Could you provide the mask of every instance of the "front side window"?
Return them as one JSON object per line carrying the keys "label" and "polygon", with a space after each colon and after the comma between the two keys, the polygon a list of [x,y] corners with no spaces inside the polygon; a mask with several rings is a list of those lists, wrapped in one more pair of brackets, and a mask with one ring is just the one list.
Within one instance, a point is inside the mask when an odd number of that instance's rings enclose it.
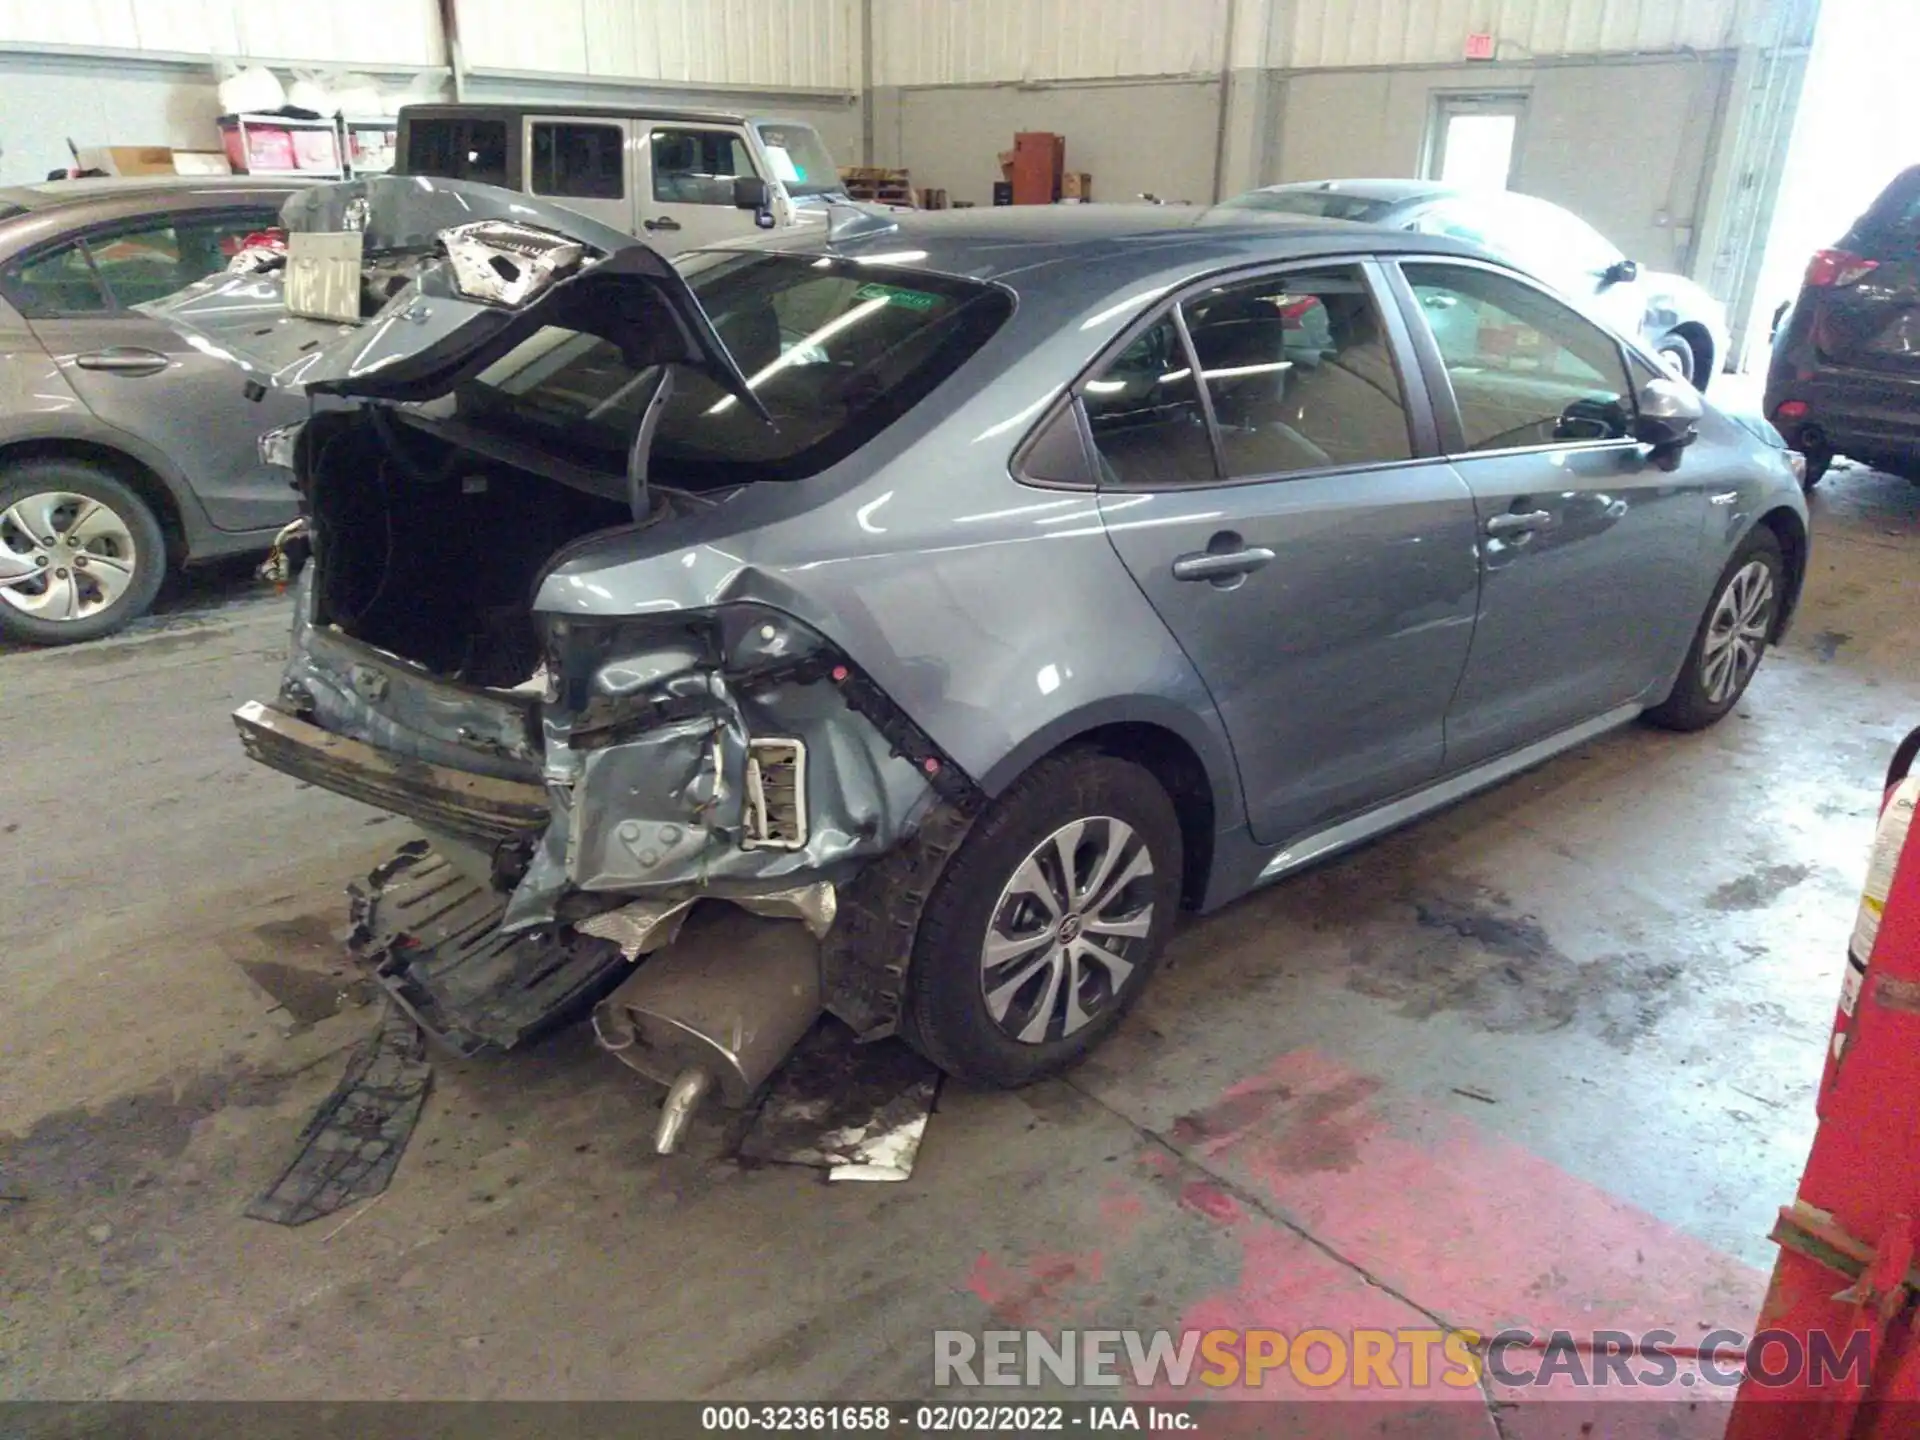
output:
{"label": "front side window", "polygon": [[734,132],[702,129],[656,128],[651,133],[652,198],[661,203],[733,205],[733,178],[756,174],[744,140]]}
{"label": "front side window", "polygon": [[1218,478],[1210,435],[1187,352],[1172,317],[1165,316],[1133,340],[1097,376],[1083,383],[1081,394],[1106,483],[1138,488],[1212,483]]}
{"label": "front side window", "polygon": [[796,195],[811,195],[837,192],[842,188],[838,169],[819,135],[810,126],[789,122],[759,122],[755,128],[777,179],[785,183],[790,193]]}
{"label": "front side window", "polygon": [[[680,268],[773,423],[765,424],[704,375],[681,370],[655,436],[650,471],[663,483],[699,488],[810,475],[854,452],[917,404],[983,346],[1012,311],[1011,298],[998,287],[923,272],[895,271],[880,280],[869,266],[778,254],[707,252],[686,257]],[[648,388],[615,344],[591,334],[548,326],[493,364],[460,393],[461,418],[518,432],[604,472],[621,473]]]}
{"label": "front side window", "polygon": [[1408,261],[1402,265],[1438,347],[1458,407],[1466,451],[1487,451],[1553,444],[1623,439],[1630,433],[1632,417],[1631,385],[1620,346],[1604,331],[1561,302],[1512,277],[1475,267]]}
{"label": "front side window", "polygon": [[617,125],[537,122],[531,126],[531,190],[533,194],[563,198],[621,199],[624,195],[625,132]]}
{"label": "front side window", "polygon": [[1206,291],[1181,303],[1218,427],[1223,468],[1230,478],[1249,478],[1341,466],[1389,463],[1412,458],[1405,402],[1378,312],[1359,267],[1344,266],[1259,277]]}

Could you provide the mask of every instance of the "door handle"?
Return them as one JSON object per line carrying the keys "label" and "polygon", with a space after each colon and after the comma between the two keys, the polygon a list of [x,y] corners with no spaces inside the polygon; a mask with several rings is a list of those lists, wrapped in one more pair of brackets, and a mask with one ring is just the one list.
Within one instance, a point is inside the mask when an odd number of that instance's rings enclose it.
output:
{"label": "door handle", "polygon": [[134,347],[116,347],[105,350],[85,353],[75,356],[74,365],[83,370],[138,376],[156,374],[166,369],[169,363],[166,356],[156,351]]}
{"label": "door handle", "polygon": [[1542,509],[1528,512],[1510,512],[1497,515],[1488,520],[1485,527],[1487,534],[1495,537],[1518,533],[1528,533],[1547,526],[1552,522],[1551,513]]}
{"label": "door handle", "polygon": [[1242,577],[1266,565],[1275,558],[1275,552],[1268,548],[1255,546],[1232,550],[1195,552],[1177,557],[1172,564],[1173,578],[1183,581],[1209,581],[1218,582]]}
{"label": "door handle", "polygon": [[643,222],[643,228],[649,231],[677,231],[683,228],[678,221],[669,216],[663,216],[655,219],[650,219]]}

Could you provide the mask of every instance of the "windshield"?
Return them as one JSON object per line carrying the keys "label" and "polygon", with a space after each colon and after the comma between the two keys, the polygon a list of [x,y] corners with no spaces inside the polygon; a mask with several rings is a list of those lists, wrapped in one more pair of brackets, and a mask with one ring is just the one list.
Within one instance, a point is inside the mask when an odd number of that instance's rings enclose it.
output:
{"label": "windshield", "polygon": [[771,163],[775,178],[785,183],[791,195],[815,195],[840,192],[843,188],[838,169],[831,155],[818,135],[810,126],[792,122],[757,122],[754,127]]}
{"label": "windshield", "polygon": [[1250,192],[1223,202],[1224,208],[1239,208],[1372,223],[1381,221],[1399,202],[1326,190],[1264,190]]}
{"label": "windshield", "polygon": [[[774,424],[765,425],[703,375],[681,369],[653,440],[650,474],[662,483],[702,489],[756,480],[803,478],[853,453],[914,406],[980,348],[1012,311],[1010,296],[994,286],[913,271],[881,270],[834,258],[750,252],[709,252],[685,257],[681,269]],[[592,334],[546,326],[486,369],[459,393],[460,418],[514,431],[546,449],[568,452],[595,468],[620,473],[644,403],[646,369],[629,365],[615,345]]]}

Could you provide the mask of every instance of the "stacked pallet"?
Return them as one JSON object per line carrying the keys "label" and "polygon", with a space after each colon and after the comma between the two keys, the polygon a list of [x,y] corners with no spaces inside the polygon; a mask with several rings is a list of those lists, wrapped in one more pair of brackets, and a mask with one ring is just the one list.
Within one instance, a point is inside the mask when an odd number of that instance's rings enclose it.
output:
{"label": "stacked pallet", "polygon": [[842,168],[841,177],[849,195],[853,199],[892,205],[915,206],[915,195],[908,170],[904,168],[870,167],[861,166]]}

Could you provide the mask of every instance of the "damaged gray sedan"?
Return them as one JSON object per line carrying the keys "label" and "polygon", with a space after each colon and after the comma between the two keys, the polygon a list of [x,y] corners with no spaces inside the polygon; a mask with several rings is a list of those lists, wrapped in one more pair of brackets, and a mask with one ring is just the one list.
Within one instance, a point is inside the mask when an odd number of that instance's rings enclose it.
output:
{"label": "damaged gray sedan", "polygon": [[[297,473],[304,505],[293,651],[279,693],[236,714],[247,750],[270,767],[415,820],[424,833],[356,890],[356,944],[389,992],[431,1033],[462,1052],[512,1045],[590,1006],[603,1043],[671,1089],[662,1146],[706,1089],[743,1104],[824,1008],[867,1039],[898,1033],[954,1075],[1009,1086],[1058,1071],[1108,1035],[1145,984],[1181,907],[1209,908],[1641,714],[1691,729],[1729,711],[1789,616],[1806,563],[1805,507],[1778,438],[1710,409],[1645,356],[1519,274],[1451,241],[1331,222],[1161,208],[1087,207],[876,218],[848,210],[830,236],[766,240],[664,260],[636,240],[523,196],[419,177],[329,186],[289,203],[290,259],[201,284],[158,308],[265,388],[304,386],[312,416],[262,443]],[[1437,296],[1476,319],[1487,355],[1446,354],[1422,318]]]}

